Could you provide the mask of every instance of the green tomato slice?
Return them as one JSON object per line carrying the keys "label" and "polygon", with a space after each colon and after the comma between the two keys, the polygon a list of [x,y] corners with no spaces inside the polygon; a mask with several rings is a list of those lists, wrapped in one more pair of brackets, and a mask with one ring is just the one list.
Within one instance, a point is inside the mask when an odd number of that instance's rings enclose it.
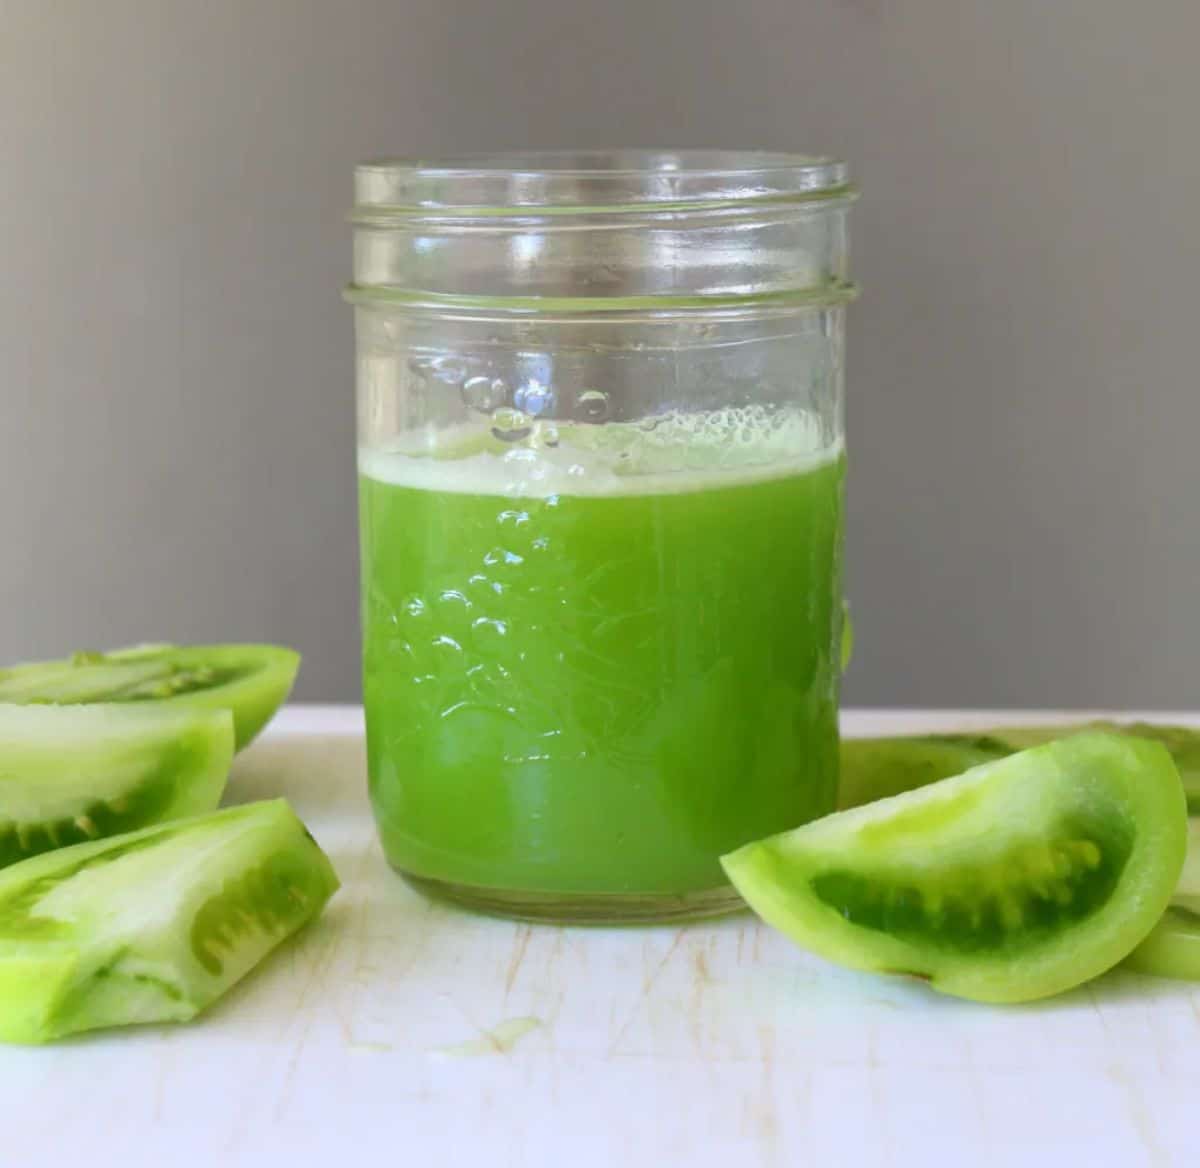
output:
{"label": "green tomato slice", "polygon": [[103,653],[81,652],[66,660],[20,664],[0,672],[0,702],[16,703],[65,704],[101,702],[129,704],[151,702],[165,708],[210,710],[229,709],[233,713],[238,751],[250,743],[288,696],[299,666],[299,655],[290,649],[270,645],[234,644],[206,646],[145,645]]}
{"label": "green tomato slice", "polygon": [[1188,980],[1200,980],[1200,819],[1190,819],[1188,827],[1188,849],[1184,867],[1169,905],[1162,917],[1144,941],[1134,949],[1124,964],[1137,971],[1160,977]]}
{"label": "green tomato slice", "polygon": [[1136,947],[1123,964],[1128,968],[1148,975],[1179,980],[1200,980],[1200,898],[1177,897],[1172,900],[1160,920],[1144,941]]}
{"label": "green tomato slice", "polygon": [[338,885],[332,866],[284,800],[240,806],[46,854],[0,872],[0,1040],[35,1044],[80,1031],[119,1025],[191,1019],[248,972],[282,940],[318,914]]}
{"label": "green tomato slice", "polygon": [[0,704],[0,868],[50,850],[216,809],[224,789],[234,752],[233,718],[227,710],[163,710],[141,706],[25,706]]}
{"label": "green tomato slice", "polygon": [[840,743],[838,808],[844,810],[901,794],[959,774],[970,768],[1005,756],[1012,752],[997,747],[985,739],[976,740],[966,736],[925,736],[888,738],[842,739]]}
{"label": "green tomato slice", "polygon": [[1091,732],[1036,747],[899,796],[826,817],[793,831],[745,846],[722,859],[732,883],[762,918],[820,956],[853,968],[916,976],[942,992],[988,1002],[1016,1002],[1049,996],[1096,976],[1120,961],[1148,934],[1170,899],[1183,865],[1187,840],[1185,802],[1175,765],[1162,745],[1130,736]]}
{"label": "green tomato slice", "polygon": [[957,774],[979,763],[1089,730],[1125,734],[1160,742],[1169,752],[1178,768],[1188,802],[1189,814],[1200,814],[1200,732],[1184,727],[1146,723],[1120,723],[1099,721],[1069,725],[1026,727],[998,727],[973,733],[861,739],[845,738],[841,741],[839,807],[845,809],[907,791]]}

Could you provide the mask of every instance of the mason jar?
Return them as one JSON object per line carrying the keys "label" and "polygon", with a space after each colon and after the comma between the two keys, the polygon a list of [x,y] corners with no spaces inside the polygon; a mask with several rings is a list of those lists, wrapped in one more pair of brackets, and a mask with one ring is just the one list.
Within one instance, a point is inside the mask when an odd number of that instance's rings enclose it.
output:
{"label": "mason jar", "polygon": [[485,911],[533,919],[619,921],[684,918],[738,907],[718,857],[748,842],[834,810],[842,605],[844,308],[854,293],[847,277],[847,212],[854,195],[842,163],[828,158],[740,151],[521,153],[365,163],[356,170],[354,282],[346,293],[356,312],[364,686],[371,799],[387,861],[416,887]]}

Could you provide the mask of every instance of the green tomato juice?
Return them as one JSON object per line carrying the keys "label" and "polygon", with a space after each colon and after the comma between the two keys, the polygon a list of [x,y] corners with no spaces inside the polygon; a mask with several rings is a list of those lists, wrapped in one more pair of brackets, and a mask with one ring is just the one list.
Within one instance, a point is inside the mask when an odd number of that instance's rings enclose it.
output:
{"label": "green tomato juice", "polygon": [[448,452],[365,451],[360,456],[364,685],[371,798],[388,861],[416,877],[489,889],[571,893],[685,893],[723,887],[720,854],[834,810],[836,789],[843,476],[841,446],[820,446],[803,415],[758,437],[752,419],[737,425],[691,416],[653,436],[630,424],[555,435],[555,447],[491,449],[486,438]]}

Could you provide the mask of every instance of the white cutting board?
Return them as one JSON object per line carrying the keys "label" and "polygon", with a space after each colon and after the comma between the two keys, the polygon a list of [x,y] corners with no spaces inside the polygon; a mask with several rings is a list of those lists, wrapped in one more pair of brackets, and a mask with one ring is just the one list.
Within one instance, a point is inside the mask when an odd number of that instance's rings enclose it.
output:
{"label": "white cutting board", "polygon": [[[573,928],[521,925],[479,917],[421,899],[390,872],[375,842],[365,794],[360,710],[294,706],[237,764],[230,797],[238,801],[286,794],[330,853],[345,885],[323,918],[195,1024],[86,1037],[46,1049],[0,1048],[0,1168],[48,1165],[280,1165],[631,1168],[644,1165],[955,1166],[1200,1165],[1200,988],[1117,973],[1049,1003],[992,1009],[940,997],[917,985],[842,971],[802,952],[746,915],[681,927]],[[861,712],[844,715],[847,733],[867,734],[1031,721],[1031,714]]]}

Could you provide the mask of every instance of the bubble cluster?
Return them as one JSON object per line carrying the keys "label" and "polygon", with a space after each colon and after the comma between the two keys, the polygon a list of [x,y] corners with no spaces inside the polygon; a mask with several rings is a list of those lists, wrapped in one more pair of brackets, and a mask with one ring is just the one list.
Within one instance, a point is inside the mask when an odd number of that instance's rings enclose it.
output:
{"label": "bubble cluster", "polygon": [[360,468],[376,479],[427,489],[545,499],[557,494],[643,494],[706,489],[714,485],[794,473],[839,456],[841,440],[832,440],[817,414],[800,408],[771,409],[764,406],[733,407],[714,411],[668,411],[633,422],[602,424],[541,420],[520,409],[503,405],[476,425],[465,425],[437,433],[432,447],[426,433],[419,447],[361,451]]}

